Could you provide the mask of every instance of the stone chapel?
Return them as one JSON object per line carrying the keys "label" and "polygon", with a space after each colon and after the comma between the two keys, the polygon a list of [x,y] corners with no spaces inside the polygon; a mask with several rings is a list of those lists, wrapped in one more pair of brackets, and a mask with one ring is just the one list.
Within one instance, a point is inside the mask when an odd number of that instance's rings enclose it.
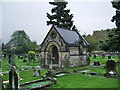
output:
{"label": "stone chapel", "polygon": [[57,26],[52,26],[42,43],[41,46],[41,52],[43,59],[42,61],[42,65],[49,68],[52,64],[52,67],[61,67],[59,68],[69,67],[85,65],[88,65],[90,63],[88,53],[88,48],[89,44],[77,31],[69,30],[63,28],[55,27]]}

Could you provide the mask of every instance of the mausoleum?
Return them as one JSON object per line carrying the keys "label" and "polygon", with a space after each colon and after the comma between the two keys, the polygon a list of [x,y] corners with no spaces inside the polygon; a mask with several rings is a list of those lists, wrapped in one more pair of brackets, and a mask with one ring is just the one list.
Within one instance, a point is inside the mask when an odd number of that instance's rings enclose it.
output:
{"label": "mausoleum", "polygon": [[88,65],[89,63],[88,54],[87,56],[88,52],[88,48],[89,44],[79,33],[79,32],[71,30],[66,30],[68,29],[61,28],[54,26],[52,26],[42,43],[41,45],[41,49],[42,57],[43,57],[42,64],[47,67],[50,67],[52,64],[52,67],[63,67],[61,68],[68,67],[82,65]]}

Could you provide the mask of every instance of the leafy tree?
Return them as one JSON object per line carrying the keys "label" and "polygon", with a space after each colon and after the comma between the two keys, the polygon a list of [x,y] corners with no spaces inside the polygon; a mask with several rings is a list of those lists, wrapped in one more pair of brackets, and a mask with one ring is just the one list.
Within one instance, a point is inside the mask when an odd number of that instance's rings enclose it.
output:
{"label": "leafy tree", "polygon": [[47,14],[47,18],[48,16],[49,21],[47,21],[47,25],[51,25],[49,24],[55,25],[62,28],[71,29],[73,27],[73,23],[72,18],[73,18],[73,14],[68,14],[70,13],[70,9],[65,9],[68,3],[66,2],[49,2],[49,4],[53,5],[56,7],[52,8],[51,12],[52,14],[51,16],[48,12]]}
{"label": "leafy tree", "polygon": [[120,31],[120,1],[116,2],[118,1],[114,1],[112,2],[113,8],[117,9],[116,10],[116,15],[112,17],[112,20],[110,21],[115,22],[116,26],[117,26],[117,30]]}
{"label": "leafy tree", "polygon": [[114,9],[115,7],[116,11],[116,15],[112,17],[112,22],[115,22],[117,28],[110,31],[109,30],[108,39],[107,40],[101,41],[101,47],[100,45],[101,49],[102,49],[106,51],[119,51],[120,53],[120,1],[116,2],[113,1],[112,4]]}
{"label": "leafy tree", "polygon": [[97,50],[98,50],[98,41],[95,37],[94,39],[94,36],[90,35],[85,36],[87,35],[83,35],[84,38],[88,41],[90,45],[89,46],[89,51],[91,52]]}
{"label": "leafy tree", "polygon": [[33,51],[29,51],[28,54],[28,62],[32,62],[33,59],[35,62],[35,52]]}
{"label": "leafy tree", "polygon": [[6,44],[2,43],[2,52],[4,55],[9,54],[13,54],[14,52],[14,51],[11,46],[12,45],[7,44],[9,43]]}
{"label": "leafy tree", "polygon": [[29,49],[29,45],[31,41],[30,40],[28,36],[27,35],[24,30],[18,30],[20,31],[15,31],[12,35],[10,41],[7,43],[10,45],[15,49],[15,53],[18,54],[20,54],[27,53]]}
{"label": "leafy tree", "polygon": [[34,42],[30,42],[29,47],[29,51],[34,51],[39,50],[39,48],[36,42],[37,41],[32,41]]}

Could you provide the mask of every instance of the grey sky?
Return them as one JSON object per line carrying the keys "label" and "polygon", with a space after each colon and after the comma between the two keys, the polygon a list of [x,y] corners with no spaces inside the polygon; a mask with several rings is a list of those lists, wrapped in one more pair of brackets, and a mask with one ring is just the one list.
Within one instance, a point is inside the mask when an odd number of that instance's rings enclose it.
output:
{"label": "grey sky", "polygon": [[[45,22],[49,19],[46,17],[46,12],[50,12],[53,6],[51,5],[47,2],[3,2],[2,5],[2,36],[3,42],[7,43],[10,38],[10,34],[11,36],[13,32],[17,30],[25,30],[25,31],[30,38],[32,40],[37,41],[38,44],[40,44],[43,40],[49,30],[51,26],[47,26]],[[85,33],[88,34],[92,34],[94,30],[98,30],[110,28],[114,28],[115,27],[114,23],[113,23],[110,21],[113,15],[115,15],[115,11],[112,6],[110,1],[105,1],[107,2],[68,2],[67,8],[72,10],[71,11],[70,13],[74,15],[74,19],[73,17],[74,23],[80,31],[81,34]],[[1,8],[1,3],[0,6]]]}

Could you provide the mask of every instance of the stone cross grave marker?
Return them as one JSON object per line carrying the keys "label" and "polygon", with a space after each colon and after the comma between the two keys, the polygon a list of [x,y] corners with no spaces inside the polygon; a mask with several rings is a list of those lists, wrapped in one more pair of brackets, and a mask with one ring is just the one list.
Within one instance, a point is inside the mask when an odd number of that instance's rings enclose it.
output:
{"label": "stone cross grave marker", "polygon": [[16,70],[16,67],[11,65],[10,67],[11,67],[10,71],[9,72],[9,88],[13,90],[19,90],[19,75]]}
{"label": "stone cross grave marker", "polygon": [[107,60],[106,63],[106,74],[111,74],[112,75],[117,73],[116,70],[116,62],[113,60]]}

